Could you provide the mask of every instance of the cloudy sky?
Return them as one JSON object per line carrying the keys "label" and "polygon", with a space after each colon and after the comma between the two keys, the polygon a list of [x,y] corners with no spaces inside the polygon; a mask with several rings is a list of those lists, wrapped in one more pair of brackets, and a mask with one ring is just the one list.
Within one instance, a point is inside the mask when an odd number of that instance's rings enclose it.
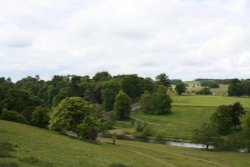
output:
{"label": "cloudy sky", "polygon": [[112,75],[136,73],[142,76],[154,77],[160,73],[166,73],[171,78],[180,78],[184,80],[189,80],[197,78],[250,78],[250,2],[246,0],[5,0],[0,0],[0,76],[11,77],[14,81],[26,76],[39,74],[42,79],[49,79],[54,75],[74,74],[79,75],[92,75],[99,71],[109,71]]}

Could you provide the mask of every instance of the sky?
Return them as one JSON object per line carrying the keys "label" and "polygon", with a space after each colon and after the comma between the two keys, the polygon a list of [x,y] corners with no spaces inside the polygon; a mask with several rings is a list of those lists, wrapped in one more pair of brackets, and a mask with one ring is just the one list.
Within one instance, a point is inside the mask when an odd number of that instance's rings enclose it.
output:
{"label": "sky", "polygon": [[121,0],[12,0],[6,1],[0,0],[0,76],[10,77],[15,81],[27,76],[34,76],[38,74],[43,79],[50,79],[55,75],[65,75],[72,74],[93,76],[96,72],[107,71],[112,75],[123,74],[136,74],[140,76],[153,78],[160,73],[165,73],[172,79],[192,80],[198,78],[250,78],[250,2],[246,0]]}

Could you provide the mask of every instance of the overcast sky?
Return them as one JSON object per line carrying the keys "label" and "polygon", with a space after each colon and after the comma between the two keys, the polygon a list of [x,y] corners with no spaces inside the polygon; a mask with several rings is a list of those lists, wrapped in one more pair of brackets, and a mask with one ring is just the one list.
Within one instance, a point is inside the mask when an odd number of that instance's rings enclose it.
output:
{"label": "overcast sky", "polygon": [[180,78],[184,80],[191,80],[197,78],[250,78],[250,2],[246,0],[5,0],[1,0],[0,5],[0,76],[11,77],[14,81],[26,76],[39,74],[42,79],[49,79],[54,75],[64,75],[71,74],[91,76],[98,71],[109,71],[112,75],[136,73],[141,76],[153,78],[160,73],[165,73],[171,78]]}

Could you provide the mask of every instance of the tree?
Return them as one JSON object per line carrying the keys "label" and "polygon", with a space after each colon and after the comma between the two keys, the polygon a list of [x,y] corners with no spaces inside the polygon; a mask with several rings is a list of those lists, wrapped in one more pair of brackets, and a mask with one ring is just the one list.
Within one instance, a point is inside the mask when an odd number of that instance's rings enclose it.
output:
{"label": "tree", "polygon": [[42,128],[46,128],[48,124],[49,120],[49,117],[46,109],[40,106],[36,107],[35,109],[32,113],[31,124]]}
{"label": "tree", "polygon": [[222,135],[226,135],[231,133],[232,121],[231,112],[232,114],[232,108],[231,106],[221,105],[223,106],[219,106],[216,112],[216,113],[213,114],[211,118],[212,123],[214,124],[216,128],[218,133]]}
{"label": "tree", "polygon": [[241,137],[242,135],[241,141],[242,141],[244,146],[248,148],[248,151],[250,151],[250,113],[248,113],[245,120],[244,125],[244,127],[242,133]]}
{"label": "tree", "polygon": [[167,90],[165,86],[161,85],[160,85],[155,93],[151,94],[150,93],[146,91],[141,97],[140,103],[143,111],[148,114],[167,114],[171,112],[171,106],[172,100],[167,93]]}
{"label": "tree", "polygon": [[121,120],[128,119],[130,115],[131,109],[131,100],[128,95],[121,90],[116,96],[114,106],[114,110],[116,114],[117,119]]}
{"label": "tree", "polygon": [[96,119],[98,118],[91,115],[87,116],[86,116],[82,122],[83,123],[80,123],[77,127],[78,136],[79,138],[83,138],[91,141],[95,141],[100,127],[100,123],[98,119]]}
{"label": "tree", "polygon": [[241,85],[241,81],[237,79],[233,79],[230,83],[228,88],[228,92],[229,96],[239,96],[243,94],[242,86]]}
{"label": "tree", "polygon": [[142,90],[141,83],[141,79],[136,75],[128,75],[124,77],[122,81],[122,88],[125,93],[130,97],[133,98],[138,97],[143,93]]}
{"label": "tree", "polygon": [[104,108],[105,111],[112,111],[114,102],[115,101],[115,97],[117,93],[112,89],[107,88],[103,90],[102,91],[102,104]]}
{"label": "tree", "polygon": [[155,108],[155,100],[154,96],[147,91],[145,91],[144,94],[142,94],[140,101],[140,103],[141,107],[144,112],[145,113],[150,114],[154,114],[155,110],[154,112]]}
{"label": "tree", "polygon": [[161,84],[158,88],[157,92],[155,93],[154,94],[154,99],[155,97],[154,104],[154,110],[156,114],[167,114],[171,112],[171,106],[172,100],[168,94],[167,93],[167,88],[162,85]]}
{"label": "tree", "polygon": [[82,98],[78,97],[67,97],[59,103],[57,107],[53,109],[53,112],[52,117],[50,121],[50,128],[54,130],[61,131],[59,132],[65,133],[65,131],[70,131],[77,132],[77,126],[89,115],[96,112],[94,106],[95,105],[93,105]]}
{"label": "tree", "polygon": [[36,107],[42,104],[41,100],[37,97],[33,95],[27,91],[18,89],[10,89],[7,93],[3,101],[2,102],[2,106],[8,110],[13,110],[21,114],[25,117],[27,121],[30,121],[31,119],[32,113]]}
{"label": "tree", "polygon": [[115,99],[115,97],[118,93],[120,89],[121,91],[121,87],[120,82],[116,81],[118,80],[112,79],[111,80],[102,82],[97,86],[101,91],[101,93],[102,105],[105,111],[111,111],[113,110],[113,106]]}
{"label": "tree", "polygon": [[240,117],[242,117],[244,115],[245,115],[246,112],[243,107],[239,102],[237,102],[232,105],[231,106],[232,110],[231,111],[232,125],[235,130],[238,126],[242,125],[241,124]]}
{"label": "tree", "polygon": [[95,74],[95,77],[94,75],[92,79],[96,82],[105,81],[111,79],[112,77],[108,72],[104,71],[103,72],[99,72]]}
{"label": "tree", "polygon": [[156,80],[158,85],[162,85],[166,87],[167,89],[171,87],[171,82],[168,77],[165,73],[162,73],[156,76]]}
{"label": "tree", "polygon": [[176,85],[175,89],[178,95],[180,95],[186,91],[186,89],[187,89],[185,84],[181,81],[180,81],[176,83]]}
{"label": "tree", "polygon": [[192,139],[194,143],[204,144],[206,145],[206,149],[209,149],[209,146],[212,145],[217,145],[222,141],[219,134],[217,133],[216,128],[213,124],[205,123],[200,127],[200,129],[195,130],[194,134],[193,139]]}

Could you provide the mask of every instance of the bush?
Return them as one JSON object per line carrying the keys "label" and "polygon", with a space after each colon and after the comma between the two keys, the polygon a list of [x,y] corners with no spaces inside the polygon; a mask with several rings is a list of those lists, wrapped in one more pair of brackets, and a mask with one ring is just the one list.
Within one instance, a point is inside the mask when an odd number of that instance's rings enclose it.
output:
{"label": "bush", "polygon": [[18,122],[25,123],[27,123],[27,121],[23,115],[16,112],[17,111],[8,110],[4,109],[0,116],[1,119],[6,120]]}
{"label": "bush", "polygon": [[141,120],[137,120],[136,123],[136,130],[137,132],[141,132],[147,127],[147,123],[145,123],[145,122]]}
{"label": "bush", "polygon": [[31,124],[39,127],[44,128],[48,125],[49,119],[49,115],[48,117],[47,112],[45,108],[41,107],[36,107],[36,108],[32,113]]}
{"label": "bush", "polygon": [[209,95],[213,94],[212,93],[208,87],[204,87],[206,88],[203,88],[200,90],[195,93],[197,94]]}

